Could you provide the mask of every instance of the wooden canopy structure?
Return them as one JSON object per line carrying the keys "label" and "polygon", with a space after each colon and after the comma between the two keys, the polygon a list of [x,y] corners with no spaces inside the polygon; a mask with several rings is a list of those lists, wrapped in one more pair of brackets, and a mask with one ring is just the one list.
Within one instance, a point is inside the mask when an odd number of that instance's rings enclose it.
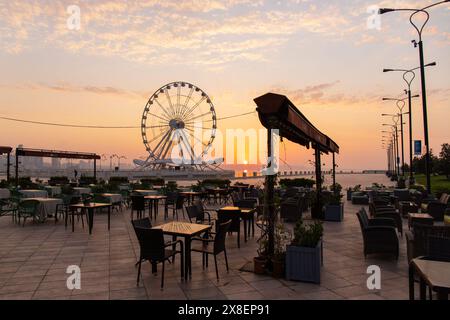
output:
{"label": "wooden canopy structure", "polygon": [[45,157],[52,158],[71,159],[90,160],[94,160],[94,178],[96,178],[97,170],[96,165],[96,161],[102,158],[100,156],[94,153],[88,153],[65,151],[50,150],[38,149],[20,148],[16,148],[16,170],[15,172],[16,184],[18,184],[19,176],[19,157]]}
{"label": "wooden canopy structure", "polygon": [[7,156],[7,162],[6,171],[7,179],[9,182],[10,178],[10,155],[13,149],[11,147],[5,146],[0,146],[0,155],[6,154]]}
{"label": "wooden canopy structure", "polygon": [[331,139],[326,135],[319,131],[297,108],[286,96],[272,93],[268,93],[254,100],[258,107],[257,110],[261,123],[268,129],[276,129],[280,130],[280,135],[295,143],[302,145],[308,148],[312,145],[318,147],[321,152],[330,153],[339,153],[339,146]]}
{"label": "wooden canopy structure", "polygon": [[[332,153],[333,157],[333,187],[336,183],[335,176],[336,163],[335,165],[335,154],[339,152],[339,146],[330,138],[315,127],[286,96],[273,93],[268,93],[260,97],[254,99],[257,106],[257,110],[260,121],[264,127],[268,129],[268,146],[269,156],[271,153],[271,140],[272,142],[271,130],[278,129],[281,137],[308,148],[313,148],[315,151],[316,185],[317,207],[321,209],[322,200],[321,197],[322,181],[321,162],[321,153]],[[274,251],[274,226],[275,222],[274,193],[274,176],[267,175],[266,179],[264,213],[268,220],[268,240],[269,244],[268,249],[270,256]],[[320,218],[321,211],[313,209],[312,214],[314,218]]]}

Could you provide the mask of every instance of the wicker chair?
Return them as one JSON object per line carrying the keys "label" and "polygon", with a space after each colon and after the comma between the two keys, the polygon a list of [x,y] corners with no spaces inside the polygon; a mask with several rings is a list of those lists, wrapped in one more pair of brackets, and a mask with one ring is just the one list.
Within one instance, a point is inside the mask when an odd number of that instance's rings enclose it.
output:
{"label": "wicker chair", "polygon": [[41,203],[37,200],[29,199],[30,200],[26,199],[19,203],[17,213],[18,222],[20,225],[20,219],[23,218],[23,226],[25,226],[26,219],[30,217],[35,221],[39,219],[38,214],[38,208],[40,204]]}
{"label": "wicker chair", "polygon": [[427,256],[429,247],[429,237],[440,238],[450,238],[450,226],[440,226],[428,225],[416,223],[413,227],[413,230],[406,232],[407,250],[408,261],[420,256]]}
{"label": "wicker chair", "polygon": [[292,198],[288,199],[281,203],[280,214],[281,219],[292,222],[295,222],[302,218],[302,212],[303,204],[302,206],[303,201],[302,198],[298,197],[299,198]]}
{"label": "wicker chair", "polygon": [[381,219],[377,218],[373,219],[369,219],[364,209],[361,209],[357,214],[363,236],[364,246],[364,255],[366,256],[369,254],[380,253],[393,254],[398,260],[399,254],[399,245],[396,231],[389,219]]}
{"label": "wicker chair", "polygon": [[[202,253],[202,263],[203,269],[208,266],[208,256],[213,254],[215,265],[216,277],[219,281],[219,277],[217,261],[217,255],[223,252],[224,254],[227,273],[229,270],[228,261],[225,242],[227,233],[232,222],[233,221],[229,220],[225,222],[217,225],[217,232],[211,234],[215,235],[213,239],[209,238],[193,238],[194,242],[201,241],[201,246],[192,248],[191,251],[196,252]],[[208,244],[214,244],[211,246]]]}
{"label": "wicker chair", "polygon": [[[138,263],[137,287],[139,283],[141,272],[141,263],[148,260],[152,265],[156,265],[158,263],[162,263],[161,289],[164,285],[165,262],[172,258],[177,254],[181,254],[181,278],[184,278],[184,270],[183,243],[181,240],[165,243],[162,229],[154,229],[144,228],[133,226],[138,239],[140,247],[140,257]],[[177,244],[181,247],[179,250],[174,249]]]}
{"label": "wicker chair", "polygon": [[402,218],[400,214],[394,207],[390,206],[377,206],[373,204],[369,204],[369,210],[371,217],[376,218],[389,218],[393,219],[396,223],[396,225],[397,229],[401,236],[403,236],[403,223]]}

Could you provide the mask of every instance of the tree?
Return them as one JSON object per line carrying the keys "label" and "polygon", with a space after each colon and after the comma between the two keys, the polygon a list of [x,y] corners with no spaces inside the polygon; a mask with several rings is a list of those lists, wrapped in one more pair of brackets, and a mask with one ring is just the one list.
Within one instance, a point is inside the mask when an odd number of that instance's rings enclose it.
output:
{"label": "tree", "polygon": [[442,145],[442,147],[441,151],[439,155],[440,156],[439,160],[438,169],[441,174],[445,175],[448,179],[450,175],[450,144],[446,143]]}
{"label": "tree", "polygon": [[[425,174],[425,164],[426,158],[424,154],[423,156],[414,158],[413,161],[413,171],[419,174]],[[439,159],[439,158],[434,155],[432,150],[430,150],[430,159],[431,165],[430,172],[433,173],[438,169]]]}

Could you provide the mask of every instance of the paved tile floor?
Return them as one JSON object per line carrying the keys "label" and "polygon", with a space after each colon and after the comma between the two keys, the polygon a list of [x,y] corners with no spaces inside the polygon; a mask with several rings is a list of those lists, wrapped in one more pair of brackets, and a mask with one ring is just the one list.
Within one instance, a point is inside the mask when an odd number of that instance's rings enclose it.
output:
{"label": "paved tile floor", "polygon": [[[89,236],[87,228],[78,223],[74,233],[61,222],[55,224],[52,219],[42,224],[28,223],[23,227],[13,224],[10,217],[0,217],[0,299],[217,299],[300,299],[304,300],[341,299],[408,299],[408,285],[405,238],[400,238],[400,257],[398,261],[389,256],[370,256],[365,260],[362,251],[362,239],[359,225],[355,214],[359,207],[345,203],[345,221],[341,223],[325,223],[324,250],[324,266],[321,273],[322,281],[320,285],[286,281],[239,271],[242,266],[256,255],[257,241],[252,238],[245,244],[242,239],[241,249],[237,248],[236,235],[228,237],[227,242],[230,267],[230,273],[226,272],[223,259],[219,258],[220,281],[216,281],[214,264],[210,263],[209,270],[202,271],[200,254],[193,253],[193,276],[191,281],[183,282],[179,276],[179,260],[173,265],[167,264],[164,290],[160,290],[160,274],[152,276],[150,263],[143,264],[143,277],[140,287],[136,286],[137,270],[134,265],[139,252],[138,244],[130,222],[130,212],[126,210],[112,215],[110,232],[108,232],[106,213],[95,216],[93,235]],[[368,276],[365,271],[369,265],[379,265],[382,271],[382,289],[378,291],[368,291],[366,284]],[[65,270],[70,264],[81,267],[81,290],[68,290],[66,284],[68,275]],[[157,224],[161,223],[162,209]]]}

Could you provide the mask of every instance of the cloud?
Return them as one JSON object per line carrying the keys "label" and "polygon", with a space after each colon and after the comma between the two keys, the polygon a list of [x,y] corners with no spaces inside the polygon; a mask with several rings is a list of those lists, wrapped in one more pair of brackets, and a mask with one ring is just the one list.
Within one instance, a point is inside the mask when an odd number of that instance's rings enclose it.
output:
{"label": "cloud", "polygon": [[[68,30],[66,23],[69,16],[66,1],[34,0],[12,0],[0,2],[0,49],[11,54],[15,54],[44,47],[62,49],[75,54],[106,57],[119,57],[128,61],[156,65],[190,64],[219,70],[229,63],[242,61],[263,62],[272,59],[291,42],[306,38],[310,34],[322,37],[323,41],[335,42],[345,40],[356,46],[382,42],[397,45],[407,41],[395,34],[381,38],[366,28],[367,6],[375,4],[369,0],[355,2],[292,0],[280,2],[257,0],[162,0],[136,1],[102,0],[93,1],[78,0],[81,11],[81,31]],[[432,1],[394,1],[376,1],[378,6],[419,7]],[[405,19],[399,14],[383,20],[383,31],[388,30],[392,23]],[[448,36],[443,36],[436,27],[431,25],[430,36],[441,38],[439,43],[448,43]]]}
{"label": "cloud", "polygon": [[148,98],[148,93],[124,89],[115,87],[107,86],[78,85],[76,85],[64,82],[65,83],[49,84],[45,84],[41,83],[37,84],[27,84],[5,85],[0,85],[0,88],[4,88],[20,90],[34,90],[38,91],[43,90],[47,90],[62,93],[88,93],[101,95],[105,95],[126,96],[134,98],[140,98],[144,97]]}
{"label": "cloud", "polygon": [[120,1],[116,0],[80,1],[81,15],[81,31],[70,31],[65,24],[68,17],[63,1],[13,0],[0,4],[0,30],[1,34],[0,47],[10,53],[15,54],[42,46],[61,48],[72,53],[103,56],[118,56],[127,60],[152,64],[185,63],[188,59],[192,64],[214,66],[218,67],[231,61],[266,61],[273,53],[282,48],[293,35],[304,32],[323,34],[333,38],[353,31],[349,20],[336,5],[317,8],[306,1],[289,1],[287,7],[280,6],[270,7],[263,1],[241,0],[164,1],[160,0],[146,1]]}

